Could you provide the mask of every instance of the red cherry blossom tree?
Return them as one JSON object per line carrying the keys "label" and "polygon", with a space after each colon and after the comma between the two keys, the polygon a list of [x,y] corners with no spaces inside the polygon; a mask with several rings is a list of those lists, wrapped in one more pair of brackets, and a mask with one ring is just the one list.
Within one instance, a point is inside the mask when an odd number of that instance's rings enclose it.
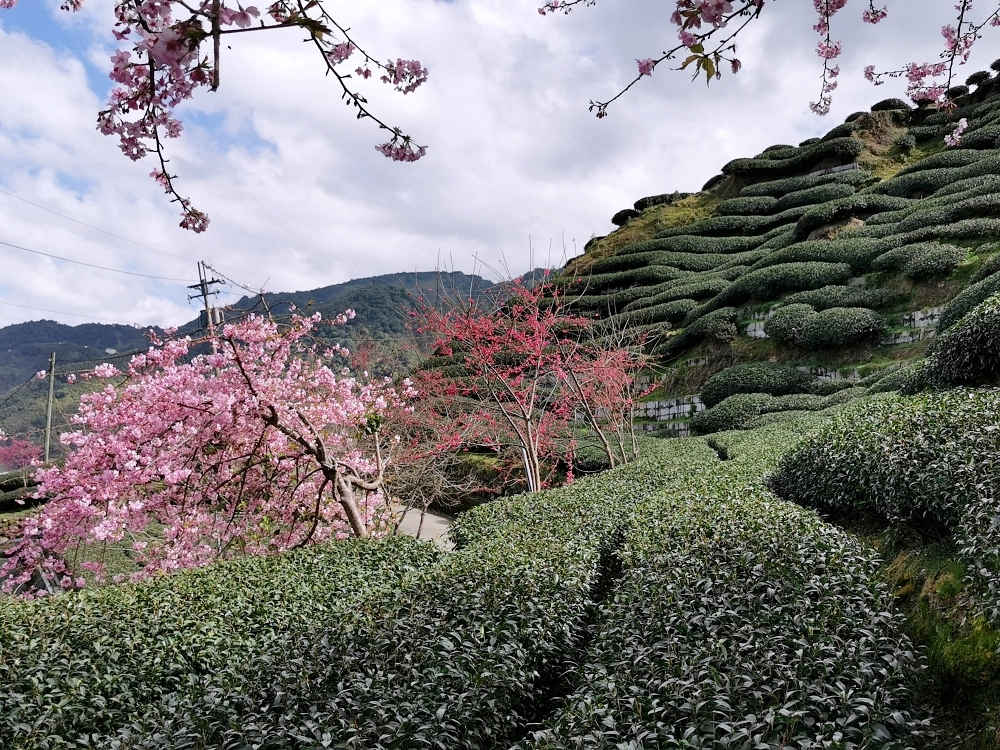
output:
{"label": "red cherry blossom tree", "polygon": [[[377,522],[386,505],[382,489],[393,443],[383,438],[381,424],[388,410],[403,410],[413,392],[406,381],[399,389],[386,380],[360,381],[338,366],[343,351],[319,351],[309,335],[321,322],[319,317],[293,317],[289,326],[254,315],[223,328],[214,353],[191,356],[191,339],[154,340],[149,352],[131,359],[126,384],[83,396],[75,422],[80,428],[60,437],[71,450],[64,464],[37,470],[38,498],[48,500],[41,513],[26,520],[0,571],[7,592],[27,585],[39,572],[46,585],[81,586],[85,570],[98,579],[105,573],[99,561],[72,566],[66,558],[82,544],[92,548],[112,543],[129,546],[141,568],[136,577],[204,564],[228,556],[269,554],[338,537],[384,533]],[[110,364],[94,372],[103,378],[119,375]],[[346,323],[348,314],[333,322]]]}
{"label": "red cherry blossom tree", "polygon": [[29,467],[43,456],[40,447],[32,442],[7,435],[0,429],[0,470],[10,471]]}
{"label": "red cherry blossom tree", "polygon": [[[238,0],[116,0],[113,34],[117,41],[129,44],[132,49],[118,49],[111,59],[110,79],[116,84],[105,109],[97,114],[97,128],[104,134],[117,137],[123,154],[136,161],[152,153],[158,162],[150,175],[182,210],[181,227],[203,233],[210,218],[177,190],[164,149],[164,139],[179,137],[184,127],[174,110],[202,87],[216,92],[221,83],[221,40],[228,35],[293,27],[300,29],[317,52],[320,64],[338,83],[342,97],[360,119],[369,119],[390,137],[375,148],[394,161],[413,162],[426,154],[426,147],[418,145],[398,127],[390,126],[371,111],[357,84],[374,76],[404,95],[414,91],[427,80],[428,71],[417,61],[398,58],[383,63],[363,49],[345,27],[327,12],[320,0],[276,0],[262,13],[254,6],[242,6]],[[83,7],[83,0],[64,0],[62,10],[77,11]],[[18,0],[0,0],[0,8],[12,8]]]}
{"label": "red cherry blossom tree", "polygon": [[419,329],[434,335],[436,354],[449,362],[420,381],[418,391],[465,399],[466,410],[442,415],[442,453],[473,442],[495,448],[513,447],[519,456],[524,480],[531,492],[548,485],[556,462],[566,463],[572,480],[572,457],[576,444],[570,428],[577,421],[588,423],[595,430],[612,466],[627,460],[633,453],[615,447],[618,431],[631,428],[631,398],[627,393],[646,360],[638,348],[607,347],[607,342],[591,336],[592,321],[574,313],[562,289],[547,283],[530,286],[518,280],[506,285],[500,298],[485,297],[442,311],[427,305],[420,315]]}

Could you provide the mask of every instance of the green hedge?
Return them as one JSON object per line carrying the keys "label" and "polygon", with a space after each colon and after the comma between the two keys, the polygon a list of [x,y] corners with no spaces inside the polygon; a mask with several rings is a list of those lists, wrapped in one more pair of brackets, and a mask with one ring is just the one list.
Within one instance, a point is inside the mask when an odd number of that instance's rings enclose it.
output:
{"label": "green hedge", "polygon": [[[1000,158],[995,151],[982,151],[952,150],[930,157],[897,175],[870,188],[873,193],[903,197],[928,196],[957,181],[980,176],[1000,173]],[[925,164],[935,158],[949,156],[956,162],[971,158],[976,160],[963,166],[947,167],[930,167]],[[962,157],[950,155],[966,155]]]}
{"label": "green hedge", "polygon": [[970,572],[985,593],[986,606],[992,618],[1000,617],[1000,537],[996,529],[1000,510],[1000,392],[991,389],[977,390],[957,389],[911,397],[875,396],[845,410],[832,422],[782,459],[771,485],[780,496],[839,515],[851,515],[861,511],[876,513],[892,521],[917,525],[936,535],[944,530],[953,533]]}
{"label": "green hedge", "polygon": [[653,293],[657,288],[646,290],[647,294],[626,305],[622,311],[629,312],[642,308],[651,307],[676,300],[689,299],[699,300],[715,296],[730,286],[731,282],[727,279],[707,274],[690,282],[674,283],[664,290]]}
{"label": "green hedge", "polygon": [[912,212],[898,224],[897,231],[901,233],[914,231],[925,227],[955,223],[969,218],[994,216],[1000,212],[1000,195],[995,194],[981,195],[968,198],[946,205],[934,205]]}
{"label": "green hedge", "polygon": [[1000,275],[992,275],[981,281],[970,285],[947,304],[941,314],[938,324],[938,330],[943,333],[960,320],[974,308],[991,296],[1000,291]]}
{"label": "green hedge", "polygon": [[[970,283],[977,283],[1000,271],[1000,252],[987,259],[976,272],[970,280]],[[975,251],[977,255],[980,255],[997,250],[997,246],[984,246],[979,248]]]}
{"label": "green hedge", "polygon": [[618,325],[628,325],[631,331],[636,325],[655,323],[669,323],[673,325],[680,324],[691,311],[697,307],[697,302],[692,299],[681,299],[646,307],[642,307],[612,316],[611,320]]}
{"label": "green hedge", "polygon": [[935,340],[925,366],[921,374],[933,383],[943,383],[951,385],[996,385],[1000,380],[1000,295],[994,294],[975,307]]}
{"label": "green hedge", "polygon": [[791,262],[805,262],[846,263],[856,272],[862,273],[868,271],[873,260],[881,254],[902,244],[902,240],[897,237],[878,238],[858,237],[847,237],[830,240],[809,240],[793,244],[778,250],[755,264],[758,269]]}
{"label": "green hedge", "polygon": [[801,262],[803,263],[783,263],[754,270],[733,281],[731,285],[717,296],[713,302],[716,307],[742,303],[751,299],[762,301],[773,299],[782,292],[816,289],[829,285],[845,283],[851,275],[851,267],[845,263]]}
{"label": "green hedge", "polygon": [[702,388],[700,394],[701,399],[706,406],[710,407],[737,393],[764,393],[772,395],[782,395],[808,392],[814,379],[813,376],[786,365],[767,362],[749,362],[736,365],[713,375]]}
{"label": "green hedge", "polygon": [[784,302],[791,304],[807,304],[818,310],[822,310],[835,307],[849,307],[874,309],[891,306],[899,302],[902,297],[900,293],[887,289],[856,286],[827,286],[819,289],[795,293],[784,298]]}
{"label": "green hedge", "polygon": [[807,349],[817,349],[873,343],[886,331],[886,321],[882,316],[866,308],[831,307],[816,313],[811,306],[804,304],[791,304],[781,308],[765,324],[765,333],[779,344]]}
{"label": "green hedge", "polygon": [[913,108],[903,100],[896,98],[888,98],[877,103],[871,107],[870,111],[874,112],[881,111],[904,110],[909,111]]}
{"label": "green hedge", "polygon": [[920,281],[947,276],[968,257],[968,251],[954,246],[931,242],[908,245],[891,250],[878,256],[872,263],[873,269],[881,271],[902,271],[904,275],[915,281]]}
{"label": "green hedge", "polygon": [[845,198],[854,194],[855,190],[854,186],[843,182],[833,182],[806,189],[787,193],[780,198],[775,208],[780,211],[795,207],[807,205],[813,205],[839,199]]}
{"label": "green hedge", "polygon": [[996,149],[1000,146],[1000,126],[995,124],[991,124],[963,134],[961,139],[960,148],[965,149],[975,149],[979,150]]}
{"label": "green hedge", "polygon": [[716,216],[681,227],[661,231],[657,236],[663,238],[684,235],[719,236],[736,235],[759,235],[771,230],[796,222],[808,209],[807,205],[786,210],[778,214],[767,216]]}
{"label": "green hedge", "polygon": [[633,254],[615,255],[598,262],[593,267],[594,274],[622,271],[654,265],[661,266],[671,266],[682,271],[709,271],[721,266],[726,266],[753,263],[766,255],[766,251],[759,249],[728,254],[712,253],[689,253],[661,251]]}
{"label": "green hedge", "polygon": [[654,285],[691,276],[690,272],[678,269],[669,265],[649,265],[642,267],[610,273],[598,274],[576,277],[562,277],[556,280],[557,285],[565,288],[569,295],[582,293],[597,294],[607,289],[618,287],[630,287],[634,285]]}
{"label": "green hedge", "polygon": [[751,250],[759,246],[765,239],[758,237],[706,237],[684,234],[678,235],[673,229],[660,232],[655,239],[627,246],[619,250],[619,254],[642,253],[652,251],[669,251],[681,253],[709,253],[730,254]]}
{"label": "green hedge", "polygon": [[797,192],[823,185],[837,183],[841,183],[859,187],[869,182],[872,178],[872,174],[864,170],[852,170],[832,174],[812,176],[800,176],[762,182],[750,185],[741,190],[741,196],[771,196],[780,198],[790,193]]}
{"label": "green hedge", "polygon": [[824,141],[851,136],[855,129],[852,123],[846,122],[833,128],[820,139]]}
{"label": "green hedge", "polygon": [[804,240],[814,231],[820,228],[852,217],[863,218],[882,212],[904,209],[909,205],[909,199],[886,195],[867,193],[860,193],[843,198],[826,202],[818,206],[813,207],[799,219],[796,225],[796,239]]}
{"label": "green hedge", "polygon": [[675,357],[684,351],[705,340],[712,340],[726,342],[734,340],[737,336],[738,332],[735,324],[739,317],[739,312],[736,308],[726,307],[699,316],[697,320],[689,324],[677,335],[665,340],[654,352],[666,359]]}
{"label": "green hedge", "polygon": [[838,395],[824,397],[819,395],[803,393],[778,396],[760,393],[738,393],[727,398],[714,406],[699,413],[691,420],[692,429],[706,434],[724,431],[747,429],[760,415],[786,411],[817,411],[837,404],[834,400]]}
{"label": "green hedge", "polygon": [[[241,703],[273,679],[277,685],[289,678],[281,673],[300,652],[296,640],[347,639],[353,611],[378,592],[390,591],[415,571],[437,564],[443,556],[431,545],[396,536],[379,542],[339,542],[272,557],[234,560],[133,585],[121,585],[32,602],[0,601],[0,746],[5,748],[110,747],[88,737],[94,733],[107,738],[127,729],[132,722],[154,714],[177,724],[172,731],[195,732],[194,724],[200,717],[183,714],[218,690],[220,697]],[[241,689],[244,680],[249,692],[244,698],[225,693]],[[312,661],[322,656],[318,653],[304,655]]]}
{"label": "green hedge", "polygon": [[712,439],[731,460],[720,462],[704,441],[662,440],[663,472],[676,477],[676,487],[650,499],[639,509],[644,522],[631,533],[622,554],[624,574],[611,600],[600,607],[597,636],[573,677],[580,683],[551,722],[520,744],[517,749],[612,748],[696,748],[863,747],[884,749],[911,744],[918,722],[908,708],[907,680],[917,666],[886,587],[876,583],[878,564],[874,551],[804,509],[778,501],[762,487],[760,478],[783,448],[798,438],[797,430],[782,425],[748,436],[735,434]]}
{"label": "green hedge", "polygon": [[768,214],[778,205],[778,199],[768,196],[742,197],[730,199],[722,202],[716,209],[716,213],[720,215],[736,215],[747,216]]}
{"label": "green hedge", "polygon": [[861,141],[852,137],[844,137],[816,143],[800,148],[795,154],[782,159],[738,159],[728,162],[721,171],[728,175],[738,175],[755,180],[772,179],[788,176],[798,172],[805,172],[820,161],[835,160],[845,164],[852,161],[864,151],[864,146]]}

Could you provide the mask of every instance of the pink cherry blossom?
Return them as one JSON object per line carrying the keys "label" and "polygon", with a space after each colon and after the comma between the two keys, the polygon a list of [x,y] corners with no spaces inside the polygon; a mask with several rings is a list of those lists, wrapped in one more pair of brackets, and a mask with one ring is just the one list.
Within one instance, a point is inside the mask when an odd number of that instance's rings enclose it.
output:
{"label": "pink cherry blossom", "polygon": [[955,147],[959,146],[961,142],[961,136],[967,129],[969,124],[966,118],[961,118],[952,132],[945,137],[945,142],[948,146]]}
{"label": "pink cherry blossom", "polygon": [[656,63],[652,58],[646,58],[648,59],[636,60],[640,75],[647,76],[651,76]]}

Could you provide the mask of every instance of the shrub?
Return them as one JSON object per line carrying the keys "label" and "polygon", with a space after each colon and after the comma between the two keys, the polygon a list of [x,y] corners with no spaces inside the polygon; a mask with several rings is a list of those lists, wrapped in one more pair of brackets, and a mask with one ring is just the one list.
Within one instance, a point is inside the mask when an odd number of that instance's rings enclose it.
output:
{"label": "shrub", "polygon": [[814,261],[832,263],[846,263],[856,272],[866,272],[874,258],[887,250],[900,244],[899,239],[890,237],[884,239],[848,237],[831,240],[814,240],[795,243],[777,251],[754,265],[759,268],[785,263]]}
{"label": "shrub", "polygon": [[691,281],[676,282],[664,285],[664,289],[657,291],[659,287],[643,289],[633,296],[631,301],[623,307],[623,311],[630,312],[642,308],[651,307],[676,300],[691,299],[699,300],[714,296],[728,287],[730,283],[727,279],[712,275],[706,275]]}
{"label": "shrub", "polygon": [[893,145],[903,152],[908,153],[916,147],[917,139],[915,135],[908,132],[896,138]]}
{"label": "shrub", "polygon": [[908,199],[894,196],[869,193],[862,193],[835,200],[813,207],[799,219],[795,231],[796,239],[805,240],[810,233],[821,227],[838,222],[851,217],[865,218],[883,211],[892,211],[906,208],[909,204]]}
{"label": "shrub", "polygon": [[710,253],[727,254],[746,251],[758,247],[764,240],[759,237],[707,237],[688,235],[676,235],[672,233],[667,237],[660,233],[655,239],[628,246],[619,251],[619,254],[627,254],[657,250],[687,253]]}
{"label": "shrub", "polygon": [[761,152],[767,154],[781,151],[793,151],[797,148],[795,146],[788,144],[778,144],[767,147]]}
{"label": "shrub", "polygon": [[701,191],[708,191],[715,187],[727,178],[727,175],[723,174],[719,174],[709,179],[702,187]]}
{"label": "shrub", "polygon": [[868,388],[868,392],[872,394],[903,390],[909,388],[914,382],[922,365],[918,363],[889,370],[881,373],[869,384],[862,381]]}
{"label": "shrub", "polygon": [[785,302],[791,304],[806,304],[817,310],[822,310],[835,307],[849,307],[874,309],[891,306],[897,303],[903,296],[899,293],[888,289],[853,286],[827,286],[819,289],[795,293],[785,298]]}
{"label": "shrub", "polygon": [[[1000,160],[994,151],[979,151],[960,149],[951,149],[932,156],[903,171],[892,178],[875,185],[870,189],[874,193],[905,197],[930,195],[956,181],[1000,172]],[[949,166],[942,165],[951,162]]]}
{"label": "shrub", "polygon": [[680,200],[690,197],[691,193],[675,192],[668,194],[663,194],[641,198],[635,202],[634,209],[640,213],[648,208],[661,205],[670,205]]}
{"label": "shrub", "polygon": [[908,278],[919,281],[946,276],[968,256],[967,250],[952,246],[934,242],[928,242],[899,247],[879,255],[872,263],[873,268],[880,271],[902,271]]}
{"label": "shrub", "polygon": [[630,220],[639,216],[639,212],[631,208],[627,208],[618,212],[612,217],[611,222],[618,227],[622,227]]}
{"label": "shrub", "polygon": [[834,307],[816,313],[811,306],[803,304],[793,304],[782,307],[765,324],[765,332],[778,343],[783,345],[808,349],[818,349],[871,343],[876,340],[885,332],[886,320],[870,309]]}
{"label": "shrub", "polygon": [[689,312],[697,307],[697,301],[690,299],[680,299],[674,301],[647,307],[640,307],[633,310],[615,315],[612,320],[618,325],[627,325],[631,331],[635,325],[666,322],[672,324],[680,324]]}
{"label": "shrub", "polygon": [[842,183],[856,186],[863,185],[871,179],[871,174],[863,170],[854,170],[824,175],[812,176],[800,176],[762,182],[744,187],[741,191],[741,196],[755,196],[768,195],[779,198],[788,193],[803,190],[821,185],[835,183]]}
{"label": "shrub", "polygon": [[806,189],[787,193],[779,199],[775,209],[779,211],[805,205],[813,205],[854,195],[855,189],[852,185],[841,182],[831,182]]}
{"label": "shrub", "polygon": [[819,142],[808,140],[795,154],[783,159],[736,159],[726,164],[721,171],[728,175],[740,175],[756,180],[776,178],[806,171],[819,162],[829,160],[850,163],[865,150],[862,142],[852,137],[848,137]]}
{"label": "shrub", "polygon": [[[1000,252],[986,260],[973,276],[970,280],[970,283],[976,283],[1000,271]],[[977,254],[982,254],[994,251],[999,248],[994,245],[987,245],[976,250]]]}
{"label": "shrub", "polygon": [[778,501],[761,487],[760,476],[783,446],[798,437],[794,429],[772,427],[762,434],[716,436],[711,442],[732,459],[720,462],[704,440],[660,441],[662,473],[672,478],[671,486],[644,502],[622,552],[623,576],[611,599],[600,607],[595,638],[573,674],[577,685],[545,727],[529,735],[516,750],[611,747],[631,748],[854,747],[886,748],[906,742],[914,718],[907,711],[905,682],[916,664],[887,589],[876,582],[878,565],[874,552],[842,531],[822,523],[813,512]]}
{"label": "shrub", "polygon": [[773,299],[782,292],[815,289],[828,285],[845,283],[852,273],[847,263],[830,263],[807,262],[803,263],[784,263],[754,270],[736,280],[713,301],[719,305],[742,303],[750,299],[762,301]]}
{"label": "shrub", "polygon": [[806,327],[809,320],[816,312],[809,304],[794,303],[783,306],[776,311],[774,315],[765,322],[765,331],[769,338],[782,345],[797,347],[801,345],[804,338]]}
{"label": "shrub", "polygon": [[882,111],[904,110],[909,111],[913,109],[903,100],[896,98],[890,98],[880,101],[871,107],[871,112]]}
{"label": "shrub", "polygon": [[965,82],[967,86],[979,86],[992,78],[990,71],[979,71],[970,75]]}
{"label": "shrub", "polygon": [[965,219],[991,215],[1000,212],[1000,195],[994,194],[976,195],[956,200],[930,200],[927,208],[915,210],[897,224],[897,232],[904,233],[931,226],[956,223]]}
{"label": "shrub", "polygon": [[845,120],[846,123],[852,123],[869,113],[863,111],[859,111],[851,114],[846,117]]}
{"label": "shrub", "polygon": [[778,200],[772,197],[766,196],[759,197],[743,197],[726,200],[719,205],[717,209],[717,214],[722,215],[757,215],[769,213],[777,205]]}
{"label": "shrub", "polygon": [[992,124],[977,129],[962,135],[960,147],[964,149],[970,149],[983,150],[1000,148],[1000,126]]}
{"label": "shrub", "polygon": [[896,236],[905,244],[921,242],[931,239],[948,240],[993,239],[1000,237],[1000,219],[988,218],[976,218],[963,220],[948,224],[925,227],[918,229]]}
{"label": "shrub", "polygon": [[954,385],[996,385],[1000,380],[1000,295],[994,294],[975,307],[935,340],[922,373],[930,382]]}
{"label": "shrub", "polygon": [[811,394],[791,394],[777,397],[761,393],[740,393],[731,396],[716,405],[697,414],[691,421],[691,427],[698,432],[706,434],[723,431],[745,429],[757,418],[763,414],[795,410],[818,410],[823,408],[824,397]]}
{"label": "shrub", "polygon": [[772,395],[782,395],[807,392],[814,378],[810,375],[789,366],[767,362],[750,362],[733,366],[712,376],[701,389],[700,397],[707,407],[711,407],[732,395],[739,393],[764,393]]}
{"label": "shrub", "polygon": [[837,126],[823,136],[821,140],[826,141],[838,138],[851,136],[854,131],[853,124],[845,122],[845,123]]}
{"label": "shrub", "polygon": [[986,605],[992,618],[1000,617],[1000,551],[994,520],[1000,513],[1000,424],[997,420],[1000,392],[991,389],[977,390],[958,389],[906,398],[886,395],[870,398],[846,410],[782,459],[771,483],[778,495],[842,516],[862,511],[874,512],[893,522],[914,524],[935,534],[952,532],[972,575],[986,593]]}
{"label": "shrub", "polygon": [[880,315],[866,308],[828,308],[809,317],[806,326],[802,342],[803,349],[819,349],[831,347],[850,346],[872,343],[878,340],[886,331],[886,320]]}
{"label": "shrub", "polygon": [[665,359],[671,359],[684,351],[705,340],[712,340],[726,342],[734,340],[737,336],[738,332],[735,324],[739,317],[739,312],[735,308],[727,307],[710,312],[700,316],[674,337],[667,339],[654,350],[654,354],[658,354]]}
{"label": "shrub", "polygon": [[991,275],[981,281],[970,285],[947,304],[941,314],[938,324],[938,332],[944,332],[960,320],[974,308],[991,296],[1000,291],[1000,275]]}
{"label": "shrub", "polygon": [[797,221],[806,211],[808,207],[796,207],[771,216],[714,216],[707,219],[680,227],[661,231],[657,236],[663,238],[681,235],[723,236],[737,234],[748,235],[761,234],[767,231]]}
{"label": "shrub", "polygon": [[593,246],[596,243],[601,240],[606,238],[606,236],[592,236],[587,242],[584,246],[584,253],[588,252]]}
{"label": "shrub", "polygon": [[939,139],[951,131],[946,125],[921,125],[910,128],[909,133],[918,141],[925,141],[931,139]]}
{"label": "shrub", "polygon": [[957,99],[968,95],[970,91],[969,87],[966,85],[957,85],[946,90],[945,94],[949,99],[953,101]]}
{"label": "shrub", "polygon": [[822,140],[817,137],[811,137],[799,143],[799,147],[801,148],[813,145],[814,144],[818,143]]}

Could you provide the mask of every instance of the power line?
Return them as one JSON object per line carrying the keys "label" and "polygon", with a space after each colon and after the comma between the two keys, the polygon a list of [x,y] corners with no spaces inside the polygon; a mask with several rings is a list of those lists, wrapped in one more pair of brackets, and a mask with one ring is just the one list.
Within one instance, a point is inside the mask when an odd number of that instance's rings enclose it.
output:
{"label": "power line", "polygon": [[102,322],[107,322],[131,326],[135,326],[138,324],[118,320],[101,318],[77,313],[40,308],[8,302],[0,301],[0,305],[20,308],[25,309],[62,315],[67,315],[85,318]]}
{"label": "power line", "polygon": [[122,270],[70,259],[52,254],[27,248],[0,240],[0,245],[8,247],[74,264],[116,273],[132,276],[175,282],[187,283],[190,279],[185,279],[165,277]]}
{"label": "power line", "polygon": [[[195,259],[173,253],[141,243],[110,231],[87,223],[66,215],[47,207],[28,200],[7,191],[0,189],[0,193],[27,204],[80,225],[134,245],[146,249],[172,257],[196,263]],[[249,273],[254,275],[281,278],[297,281],[301,281],[304,277],[288,277],[280,275],[275,275],[252,270],[226,266],[230,270],[242,273]]]}

